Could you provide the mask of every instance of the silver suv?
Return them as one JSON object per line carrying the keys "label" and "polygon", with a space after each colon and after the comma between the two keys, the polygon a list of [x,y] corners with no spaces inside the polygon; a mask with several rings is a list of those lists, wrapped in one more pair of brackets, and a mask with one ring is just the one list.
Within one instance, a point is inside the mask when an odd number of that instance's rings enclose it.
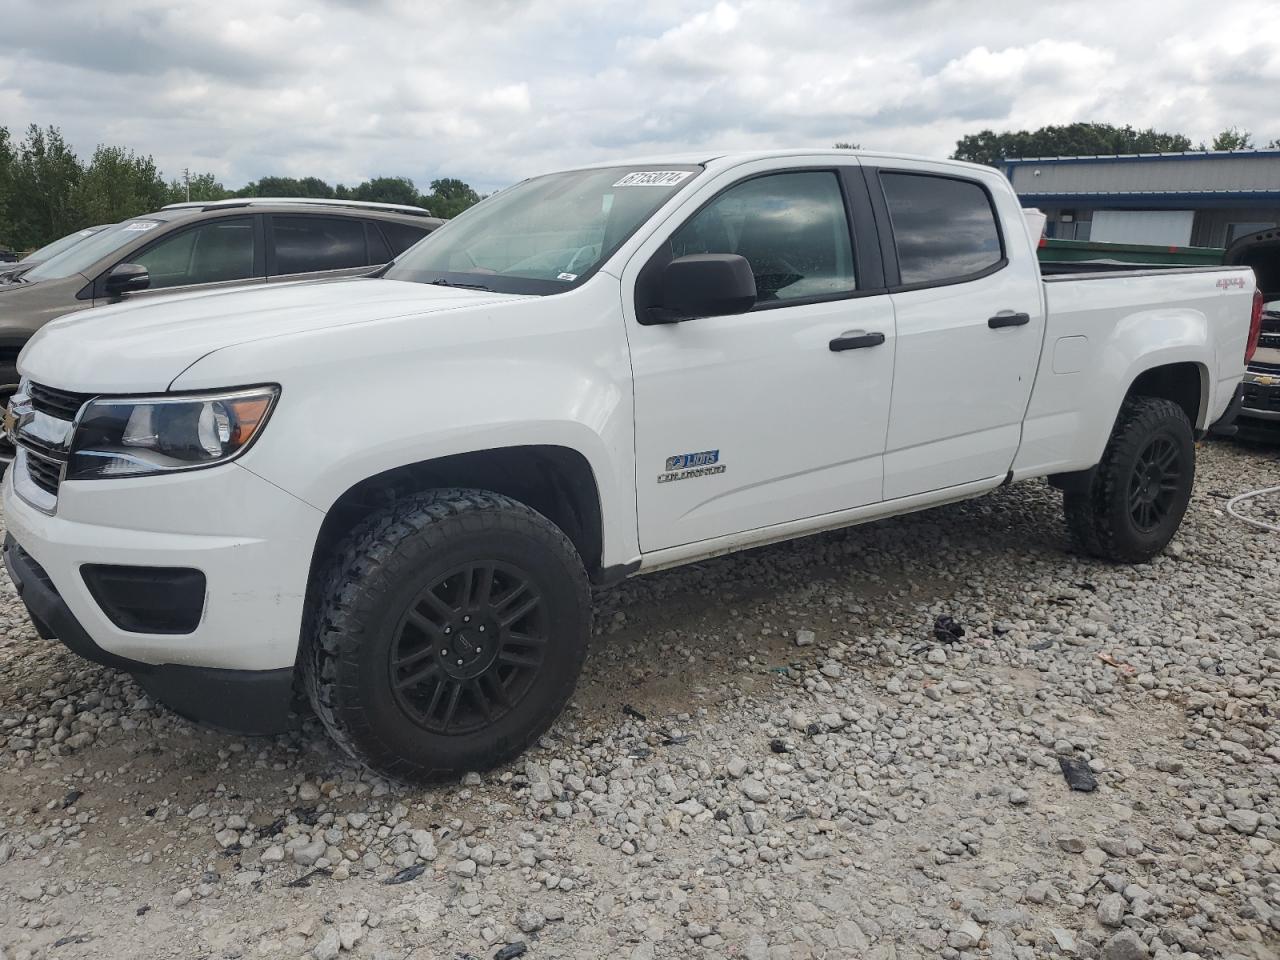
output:
{"label": "silver suv", "polygon": [[[0,285],[0,407],[6,406],[18,383],[15,360],[28,339],[44,324],[65,314],[122,300],[168,294],[367,273],[391,260],[445,222],[420,207],[332,200],[248,198],[209,202],[181,203],[107,227],[25,272],[14,283]],[[8,459],[12,451],[0,444],[0,462]]]}

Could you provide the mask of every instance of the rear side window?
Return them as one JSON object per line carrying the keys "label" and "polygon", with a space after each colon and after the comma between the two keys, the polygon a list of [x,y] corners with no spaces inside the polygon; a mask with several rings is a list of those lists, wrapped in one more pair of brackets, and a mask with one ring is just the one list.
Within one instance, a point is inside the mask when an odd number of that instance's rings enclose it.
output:
{"label": "rear side window", "polygon": [[142,252],[129,257],[130,261],[146,266],[150,277],[149,289],[154,289],[248,279],[254,276],[254,234],[252,218],[243,218],[211,221],[173,234],[160,240]]}
{"label": "rear side window", "polygon": [[275,260],[274,274],[282,275],[342,269],[369,265],[363,221],[338,217],[298,216],[273,216],[273,229]]}
{"label": "rear side window", "polygon": [[366,239],[368,244],[369,260],[371,264],[384,264],[392,259],[392,255],[377,223],[365,221]]}
{"label": "rear side window", "polygon": [[1004,259],[1001,241],[994,210],[987,192],[976,182],[928,175],[883,172],[880,177],[891,220],[902,284],[953,282],[970,277],[998,264]]}
{"label": "rear side window", "polygon": [[685,223],[670,239],[672,257],[713,253],[739,254],[749,262],[757,285],[757,302],[782,301],[846,294],[855,289],[852,243],[842,193],[835,173],[826,171],[778,173],[749,179],[727,189]]}
{"label": "rear side window", "polygon": [[396,222],[384,221],[380,225],[390,245],[392,257],[398,256],[407,249],[415,244],[430,232],[426,227],[416,227]]}

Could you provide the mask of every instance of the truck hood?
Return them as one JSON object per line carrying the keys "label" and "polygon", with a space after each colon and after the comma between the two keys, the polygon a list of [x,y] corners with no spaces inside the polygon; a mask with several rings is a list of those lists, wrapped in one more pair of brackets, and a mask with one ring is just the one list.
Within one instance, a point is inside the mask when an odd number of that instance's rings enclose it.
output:
{"label": "truck hood", "polygon": [[521,296],[382,279],[359,278],[282,284],[146,298],[76,313],[47,324],[30,341],[19,358],[19,371],[44,384],[80,392],[163,391],[188,366],[210,353],[239,344],[412,315],[425,315],[517,299]]}

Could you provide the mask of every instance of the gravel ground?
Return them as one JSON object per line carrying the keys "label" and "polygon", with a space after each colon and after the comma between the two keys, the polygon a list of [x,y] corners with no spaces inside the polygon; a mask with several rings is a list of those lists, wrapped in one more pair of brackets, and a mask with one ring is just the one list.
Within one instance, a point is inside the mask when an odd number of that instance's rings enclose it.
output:
{"label": "gravel ground", "polygon": [[[532,958],[1008,958],[1280,957],[1280,538],[1225,516],[1226,495],[1279,482],[1276,451],[1217,443],[1203,448],[1195,500],[1170,553],[1145,567],[1112,567],[1071,553],[1056,493],[1040,483],[1015,486],[984,499],[636,579],[597,598],[597,640],[575,702],[551,735],[515,765],[442,788],[406,791],[372,778],[336,754],[315,726],[279,739],[238,739],[198,729],[151,703],[126,676],[88,664],[35,636],[6,579],[0,587],[0,956],[7,958]],[[1070,790],[1061,763],[1097,782],[1093,791]],[[943,614],[965,631],[932,630]],[[1275,516],[1280,497],[1249,508]]]}

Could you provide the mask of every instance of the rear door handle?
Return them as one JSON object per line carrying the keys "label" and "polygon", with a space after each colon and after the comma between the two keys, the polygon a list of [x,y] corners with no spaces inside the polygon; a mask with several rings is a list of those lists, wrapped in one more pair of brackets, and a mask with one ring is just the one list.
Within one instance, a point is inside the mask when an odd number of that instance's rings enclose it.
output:
{"label": "rear door handle", "polygon": [[1031,318],[1028,313],[1001,313],[988,319],[988,326],[993,329],[1025,325],[1029,323]]}
{"label": "rear door handle", "polygon": [[885,334],[878,332],[865,333],[861,332],[850,332],[831,340],[829,344],[829,349],[834,352],[871,347],[885,343]]}

